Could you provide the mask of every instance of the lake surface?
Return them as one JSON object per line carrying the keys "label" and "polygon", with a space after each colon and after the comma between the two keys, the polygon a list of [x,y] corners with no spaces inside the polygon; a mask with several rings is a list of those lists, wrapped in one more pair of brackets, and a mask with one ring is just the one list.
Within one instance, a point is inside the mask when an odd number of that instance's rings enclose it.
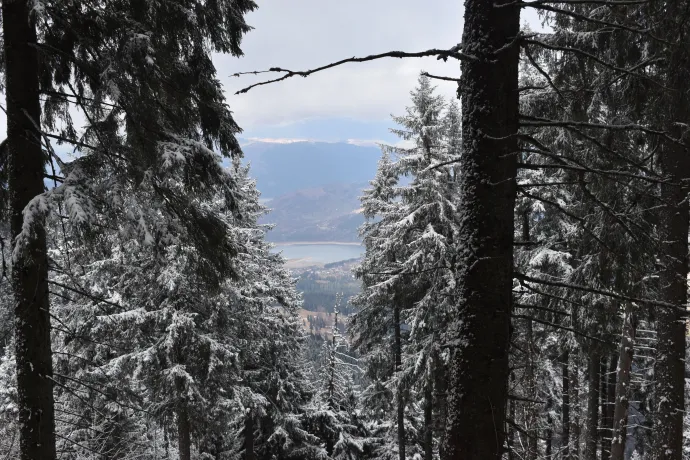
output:
{"label": "lake surface", "polygon": [[276,244],[273,252],[278,252],[282,251],[283,257],[289,260],[301,260],[305,262],[317,264],[325,264],[360,257],[364,252],[364,248],[362,245],[348,244]]}

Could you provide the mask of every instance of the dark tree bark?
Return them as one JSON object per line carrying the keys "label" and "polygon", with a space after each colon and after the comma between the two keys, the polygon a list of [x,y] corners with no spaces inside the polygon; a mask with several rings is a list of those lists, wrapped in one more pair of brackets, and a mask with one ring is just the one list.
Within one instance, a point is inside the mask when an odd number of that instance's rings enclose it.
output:
{"label": "dark tree bark", "polygon": [[519,32],[519,7],[495,7],[511,1],[466,0],[463,39],[464,52],[478,58],[463,61],[459,95],[462,100],[463,123],[462,128],[463,155],[459,162],[459,193],[462,212],[460,242],[465,248],[457,265],[459,302],[448,330],[448,340],[452,347],[446,433],[443,460],[500,460],[505,440],[504,425],[507,398],[509,337],[512,300],[514,209],[516,194],[518,107],[518,48],[515,40]]}
{"label": "dark tree bark", "polygon": [[[535,374],[535,359],[533,329],[533,324],[531,319],[526,319],[526,347],[527,353],[526,374],[527,384],[529,389],[528,400],[537,401],[536,387],[537,389]],[[539,435],[538,424],[538,409],[535,403],[528,402],[527,414],[526,429],[529,434],[527,445],[526,460],[536,460],[538,455],[538,439]],[[525,233],[525,229],[523,225],[523,233]],[[527,234],[529,241],[529,230]]]}
{"label": "dark tree bark", "polygon": [[571,406],[571,425],[572,441],[571,446],[572,446],[570,458],[579,460],[581,457],[581,420],[580,397],[580,381],[578,371],[580,353],[576,353],[573,360],[570,374],[571,386],[571,394],[570,398]]}
{"label": "dark tree bark", "polygon": [[600,380],[600,355],[594,350],[590,350],[588,358],[588,380],[587,409],[585,451],[584,460],[597,460],[597,449],[599,418],[599,396],[600,390],[599,386]]}
{"label": "dark tree bark", "polygon": [[[405,407],[404,388],[398,388],[396,400],[397,410],[397,432],[398,442],[399,460],[406,460],[405,450],[405,434],[404,417]],[[401,321],[400,309],[397,305],[394,308],[394,349],[395,369],[396,373],[401,371],[402,365]]]}
{"label": "dark tree bark", "polygon": [[687,299],[688,249],[688,193],[687,180],[690,175],[689,140],[685,124],[690,117],[690,102],[688,98],[687,87],[690,76],[690,38],[688,26],[688,10],[686,2],[666,1],[659,5],[661,33],[672,43],[664,66],[666,90],[659,104],[667,132],[681,143],[661,138],[658,153],[658,162],[661,172],[669,180],[659,185],[662,205],[659,209],[659,240],[661,244],[659,286],[661,300],[674,305],[676,309],[666,308],[656,310],[656,326],[657,336],[654,392],[656,401],[651,454],[651,460],[682,460],[684,396],[685,345],[685,311]]}
{"label": "dark tree bark", "polygon": [[177,412],[178,447],[179,454],[179,460],[191,460],[191,430],[189,418],[186,408],[180,407]]}
{"label": "dark tree bark", "polygon": [[562,436],[561,441],[563,456],[563,460],[568,460],[570,457],[570,389],[569,362],[569,352],[565,351],[562,356],[562,431]]}
{"label": "dark tree bark", "polygon": [[598,432],[598,437],[600,448],[600,456],[601,460],[608,460],[604,458],[604,440],[606,436],[605,428],[607,424],[607,419],[606,421],[607,413],[608,391],[607,369],[608,369],[607,357],[605,355],[600,357],[600,366],[599,373],[600,377],[599,404],[601,413],[600,416],[600,422]]}
{"label": "dark tree bark", "polygon": [[245,456],[245,460],[255,460],[256,456],[254,450],[254,419],[253,415],[250,410],[246,415],[245,421],[244,436],[245,446],[244,444]]}
{"label": "dark tree bark", "polygon": [[602,420],[601,460],[610,460],[610,456],[612,443],[612,438],[614,414],[615,406],[618,358],[617,356],[611,356],[607,373],[607,387],[605,404],[603,410],[605,415]]}
{"label": "dark tree bark", "polygon": [[632,313],[628,313],[624,321],[619,354],[619,363],[617,373],[613,419],[611,451],[610,460],[624,460],[624,456],[626,440],[630,389],[630,382],[636,332],[635,327],[635,320]]}
{"label": "dark tree bark", "polygon": [[[508,456],[508,460],[515,460],[515,453],[514,449],[515,443],[515,429],[512,424],[515,423],[515,406],[516,400],[508,401],[509,409],[508,420],[512,423],[506,424],[507,426],[508,439],[507,440]],[[510,375],[511,384],[514,381],[515,377],[512,372]]]}
{"label": "dark tree bark", "polygon": [[[688,263],[687,250],[688,218],[687,187],[665,184],[661,184],[662,201],[666,203],[660,213],[660,239],[664,244],[659,282],[662,300],[677,306],[676,309],[665,308],[657,310],[656,315],[657,346],[655,368],[655,391],[657,406],[654,417],[652,459],[657,460],[682,460],[682,433],[684,404],[685,314],[682,310],[687,301],[687,279]],[[671,181],[678,183],[685,178],[680,175],[688,173],[688,150],[674,145],[666,145],[660,160],[663,170],[671,175]]]}
{"label": "dark tree bark", "polygon": [[[52,358],[51,350],[46,235],[41,218],[37,215],[30,236],[24,239],[25,245],[14,252],[19,255],[13,265],[12,274],[15,308],[15,330],[20,439],[20,459],[25,460],[51,460],[56,458]],[[7,124],[7,142],[9,149],[9,176],[11,231],[13,238],[21,233],[24,222],[23,212],[32,199],[44,191],[43,177],[44,161],[41,145],[40,123],[41,111],[40,106],[35,21],[30,14],[33,2],[26,0],[16,0],[2,2],[2,17],[5,59]]]}

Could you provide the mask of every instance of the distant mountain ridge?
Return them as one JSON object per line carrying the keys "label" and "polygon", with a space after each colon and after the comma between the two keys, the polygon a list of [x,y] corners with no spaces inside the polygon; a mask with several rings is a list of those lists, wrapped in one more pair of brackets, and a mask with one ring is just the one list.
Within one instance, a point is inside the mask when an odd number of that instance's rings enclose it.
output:
{"label": "distant mountain ridge", "polygon": [[360,208],[359,198],[367,184],[362,182],[354,184],[331,184],[321,187],[300,190],[282,195],[268,202],[267,206],[272,210],[269,214],[262,218],[261,222],[275,224],[275,229],[268,233],[268,240],[275,242],[330,242],[334,241],[343,242],[359,242],[358,228],[364,221]]}
{"label": "distant mountain ridge", "polygon": [[345,142],[314,142],[308,141],[286,142],[243,141],[244,162],[251,164],[251,175],[257,180],[257,187],[264,198],[274,198],[303,189],[311,189],[334,184],[366,184],[374,177],[380,155],[380,149],[372,145],[357,145]]}
{"label": "distant mountain ridge", "polygon": [[359,198],[371,179],[375,176],[380,153],[379,146],[348,142],[322,142],[274,139],[265,141],[252,139],[241,139],[245,164],[250,164],[250,175],[256,179],[257,187],[271,212],[259,222],[275,224],[275,228],[267,235],[269,240],[275,242],[359,242],[358,228],[364,221],[360,208]]}

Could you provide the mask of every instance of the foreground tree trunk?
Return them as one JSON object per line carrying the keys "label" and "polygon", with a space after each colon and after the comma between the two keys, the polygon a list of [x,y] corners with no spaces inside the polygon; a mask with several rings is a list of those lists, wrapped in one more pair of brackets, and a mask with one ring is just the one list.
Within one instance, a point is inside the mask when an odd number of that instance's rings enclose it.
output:
{"label": "foreground tree trunk", "polygon": [[183,407],[178,409],[177,416],[178,442],[179,460],[191,460],[191,445],[190,424],[188,414],[186,408]]}
{"label": "foreground tree trunk", "polygon": [[610,460],[624,460],[624,456],[626,440],[630,389],[630,382],[634,348],[635,338],[635,321],[632,313],[628,313],[625,318],[622,332],[619,356],[619,363],[617,371],[617,378],[615,394],[615,402],[613,416],[613,422],[611,451]]}
{"label": "foreground tree trunk", "polygon": [[[515,427],[512,425],[515,423],[516,413],[515,409],[516,401],[514,400],[509,400],[508,403],[509,407],[508,420],[510,423],[506,423],[508,440],[507,441],[508,455],[508,460],[515,460]],[[515,375],[511,372],[510,379],[511,387],[515,379]]]}
{"label": "foreground tree trunk", "polygon": [[[12,274],[15,308],[15,334],[20,437],[20,459],[25,460],[51,460],[56,458],[54,409],[50,328],[46,234],[39,216],[34,215],[35,220],[30,233],[15,250]],[[39,127],[41,112],[40,107],[35,22],[30,14],[34,1],[15,0],[2,2],[2,17],[6,74],[7,143],[9,151],[9,177],[11,229],[13,239],[22,232],[24,221],[23,212],[32,199],[44,191],[43,177],[44,165]]]}
{"label": "foreground tree trunk", "polygon": [[253,415],[250,410],[246,415],[245,423],[245,427],[244,438],[245,444],[244,448],[245,452],[244,460],[255,460],[256,458],[254,450],[254,419]]}
{"label": "foreground tree trunk", "polygon": [[595,350],[590,350],[588,358],[588,380],[587,409],[586,429],[585,450],[585,460],[597,460],[597,447],[599,419],[599,410],[600,356]]}
{"label": "foreground tree trunk", "polygon": [[690,42],[687,3],[669,0],[659,5],[659,24],[663,29],[661,34],[671,42],[664,69],[666,87],[659,105],[667,110],[661,116],[668,134],[679,141],[661,138],[658,153],[658,162],[661,173],[665,176],[667,182],[660,184],[661,205],[659,211],[660,270],[658,284],[662,300],[676,308],[656,308],[656,325],[657,337],[654,392],[656,403],[654,417],[651,460],[682,460],[684,397],[685,342],[685,311],[687,300],[688,250],[688,185],[686,180],[690,175],[689,142],[686,124],[690,116],[690,103],[687,92],[687,86],[690,75]]}
{"label": "foreground tree trunk", "polygon": [[459,302],[448,330],[448,342],[451,347],[450,378],[445,444],[443,460],[500,460],[503,451],[508,375],[508,357],[512,300],[514,210],[516,195],[518,108],[518,48],[515,40],[519,32],[519,7],[502,5],[513,1],[466,0],[463,39],[464,52],[478,58],[463,61],[459,94],[462,100],[462,132],[463,154],[459,162],[460,232],[461,256],[457,266]]}

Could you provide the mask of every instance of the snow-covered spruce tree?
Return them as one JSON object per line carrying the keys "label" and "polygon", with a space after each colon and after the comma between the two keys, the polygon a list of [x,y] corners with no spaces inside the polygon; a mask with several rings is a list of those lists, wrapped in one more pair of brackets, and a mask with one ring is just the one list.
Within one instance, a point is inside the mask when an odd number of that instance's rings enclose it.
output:
{"label": "snow-covered spruce tree", "polygon": [[[182,241],[170,244],[161,251],[134,238],[122,239],[114,235],[107,256],[82,265],[83,274],[75,278],[70,272],[56,276],[53,282],[56,296],[71,299],[56,309],[56,317],[63,318],[66,359],[62,359],[62,349],[56,350],[56,377],[59,399],[74,395],[78,401],[90,405],[100,399],[93,394],[101,392],[111,407],[129,406],[149,414],[175,438],[180,459],[191,459],[192,444],[225,432],[234,411],[232,386],[239,378],[237,363],[237,347],[231,342],[235,318],[230,307],[234,299],[224,287],[230,280],[212,275],[213,284],[205,276],[209,269],[196,250]],[[69,432],[78,438],[66,442],[92,438],[91,433]],[[70,360],[71,356],[81,356],[88,365]],[[90,302],[87,297],[106,300]]]}
{"label": "snow-covered spruce tree", "polygon": [[[300,302],[288,272],[282,268],[282,258],[269,252],[269,245],[263,241],[266,228],[257,225],[257,217],[266,210],[258,203],[258,194],[246,168],[236,167],[234,174],[238,184],[235,213],[219,213],[236,248],[232,266],[233,277],[210,276],[218,284],[208,284],[206,262],[188,246],[170,244],[162,254],[134,238],[124,239],[118,233],[98,234],[101,252],[60,251],[55,258],[80,269],[62,270],[53,282],[59,299],[68,300],[63,307],[58,301],[59,328],[66,346],[57,348],[58,402],[69,405],[73,425],[84,423],[84,414],[97,413],[90,419],[99,419],[99,427],[107,425],[118,413],[129,413],[129,419],[116,421],[106,439],[89,431],[93,426],[61,433],[65,450],[79,452],[88,449],[118,459],[112,452],[126,444],[129,454],[152,455],[159,426],[166,430],[168,438],[176,439],[180,458],[186,458],[193,451],[209,456],[247,454],[245,447],[258,459],[323,458],[318,439],[303,429],[303,411],[310,394],[295,358],[300,355],[300,332],[296,309]],[[254,427],[246,436],[237,427]],[[208,205],[225,210],[221,200]],[[228,435],[239,430],[239,437]],[[239,450],[235,441],[242,439]]]}
{"label": "snow-covered spruce tree", "polygon": [[[325,458],[319,439],[305,430],[306,404],[311,396],[297,360],[301,352],[299,324],[296,311],[300,300],[294,289],[294,282],[263,238],[268,227],[256,225],[258,216],[265,212],[247,168],[235,168],[238,187],[236,213],[220,213],[237,250],[231,263],[235,276],[222,278],[216,286],[197,276],[204,273],[203,259],[169,246],[170,257],[155,253],[135,239],[125,240],[116,233],[98,232],[97,239],[101,252],[63,244],[53,257],[56,264],[56,315],[60,321],[56,327],[65,344],[56,348],[59,411],[64,414],[58,427],[61,450],[86,458],[95,452],[115,459],[134,454],[146,459],[170,439],[176,440],[181,457],[196,450],[201,456],[267,459]],[[223,209],[221,201],[209,205]],[[160,426],[166,436],[160,440]]]}
{"label": "snow-covered spruce tree", "polygon": [[259,202],[259,194],[253,181],[248,178],[248,168],[241,168],[238,175],[243,197],[240,210],[243,217],[242,226],[235,229],[234,240],[241,244],[236,260],[237,280],[230,285],[235,299],[234,320],[237,324],[234,337],[239,353],[241,381],[234,386],[240,408],[233,421],[238,444],[231,451],[238,459],[275,460],[300,459],[311,460],[326,458],[319,438],[305,429],[309,407],[314,392],[307,380],[301,359],[304,336],[298,312],[302,300],[295,290],[295,281],[284,267],[282,257],[270,252],[270,245],[263,239],[270,226],[258,225],[258,218],[268,211]]}
{"label": "snow-covered spruce tree", "polygon": [[[431,459],[435,448],[433,407],[439,408],[437,415],[445,418],[443,397],[434,399],[435,382],[443,382],[445,375],[440,339],[454,285],[452,272],[456,232],[455,215],[455,175],[450,163],[460,158],[458,105],[451,104],[444,116],[444,101],[436,95],[428,77],[420,76],[418,87],[411,93],[412,103],[405,116],[393,118],[401,127],[392,131],[409,143],[409,147],[385,146],[376,177],[362,199],[365,216],[368,220],[361,229],[366,249],[365,259],[355,272],[363,281],[363,293],[353,300],[359,309],[353,320],[351,329],[357,347],[367,360],[370,368],[371,386],[363,395],[379,394],[380,390],[391,384],[396,396],[397,453],[400,458],[417,454]],[[395,449],[383,446],[381,455],[394,455]],[[387,354],[389,362],[386,373],[380,367]],[[408,177],[408,185],[398,185],[402,177]],[[379,404],[373,405],[383,413],[387,408]],[[403,324],[410,331],[403,334]],[[392,357],[389,350],[392,343],[394,352]]]}
{"label": "snow-covered spruce tree", "polygon": [[392,290],[377,284],[386,282],[388,273],[393,273],[397,268],[392,246],[387,237],[386,217],[396,214],[399,203],[395,191],[398,181],[397,175],[393,173],[391,155],[384,149],[378,164],[376,177],[370,182],[371,187],[365,190],[361,199],[364,216],[367,220],[360,230],[366,250],[362,263],[355,270],[356,276],[362,279],[363,292],[350,300],[357,310],[350,319],[348,327],[354,349],[358,352],[365,369],[366,385],[361,394],[363,412],[371,425],[370,429],[385,441],[380,453],[398,459],[398,445],[399,433],[396,429],[400,420],[397,408],[402,396],[392,385],[392,377],[400,370],[402,341],[400,307],[395,301]]}
{"label": "snow-covered spruce tree", "polygon": [[[139,236],[149,235],[146,210],[156,208],[187,231],[195,245],[210,262],[223,270],[227,264],[227,245],[215,219],[199,208],[193,197],[223,190],[231,197],[231,180],[221,169],[214,147],[223,155],[239,155],[239,147],[234,137],[238,129],[225,102],[211,59],[211,51],[241,54],[239,43],[249,29],[242,16],[257,6],[251,0],[207,2],[162,1],[94,3],[86,9],[81,1],[42,1],[19,0],[3,3],[3,38],[8,127],[10,208],[13,242],[13,287],[20,317],[16,318],[16,348],[22,459],[55,459],[55,449],[46,246],[43,219],[49,201],[43,193],[44,155],[40,147],[54,138],[80,146],[83,156],[52,195],[69,196],[67,214],[86,223],[93,223],[87,193],[96,191],[115,210],[127,201],[126,189],[137,188],[140,206],[127,206],[131,214],[121,216],[139,222]],[[68,107],[79,106],[89,125],[82,134],[75,131]],[[96,175],[111,179],[106,190],[91,189],[91,179]]]}

